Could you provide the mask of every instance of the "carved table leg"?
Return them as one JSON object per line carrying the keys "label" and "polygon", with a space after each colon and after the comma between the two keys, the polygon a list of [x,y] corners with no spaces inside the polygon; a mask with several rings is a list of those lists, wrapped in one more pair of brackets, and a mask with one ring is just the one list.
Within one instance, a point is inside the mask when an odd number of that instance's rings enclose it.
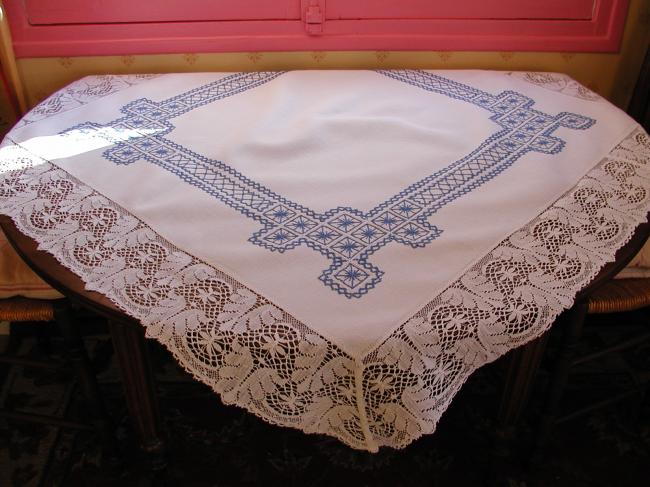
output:
{"label": "carved table leg", "polygon": [[588,304],[583,301],[575,304],[568,312],[564,339],[558,353],[546,397],[546,403],[543,409],[533,451],[532,461],[535,466],[541,464],[543,451],[555,422],[561,401],[569,376],[570,369],[578,348],[588,310]]}
{"label": "carved table leg", "polygon": [[518,422],[526,406],[530,393],[533,384],[546,348],[548,333],[524,346],[512,351],[509,360],[507,373],[498,411],[498,424],[505,430],[513,429]]}
{"label": "carved table leg", "polygon": [[541,337],[511,352],[508,357],[508,367],[502,391],[497,417],[497,422],[493,438],[493,446],[490,456],[490,467],[486,484],[490,486],[497,486],[508,485],[510,475],[515,475],[510,470],[513,464],[512,455],[519,450],[512,448],[518,423],[525,408],[546,347],[548,332]]}
{"label": "carved table leg", "polygon": [[150,462],[150,468],[155,471],[164,470],[166,466],[165,449],[162,426],[147,349],[144,337],[144,331],[139,323],[133,322],[110,320],[109,325],[110,333],[112,338],[116,355],[120,366],[126,400],[133,426],[141,447]]}

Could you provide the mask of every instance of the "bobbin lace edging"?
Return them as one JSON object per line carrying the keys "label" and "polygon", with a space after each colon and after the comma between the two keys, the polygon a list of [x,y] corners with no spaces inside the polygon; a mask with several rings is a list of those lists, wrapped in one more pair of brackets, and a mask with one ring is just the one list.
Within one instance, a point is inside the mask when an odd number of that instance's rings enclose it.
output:
{"label": "bobbin lace edging", "polygon": [[628,136],[570,191],[522,229],[512,234],[363,358],[352,357],[270,301],[215,268],[171,245],[138,219],[59,168],[11,144],[1,150],[0,210],[11,217],[19,229],[85,281],[88,289],[102,293],[145,326],[147,335],[164,344],[186,370],[218,392],[225,403],[240,405],[272,423],[335,436],[351,447],[376,451],[379,446],[404,447],[423,434],[432,433],[439,418],[469,375],[478,367],[543,334],[562,310],[570,306],[576,293],[590,282],[606,262],[613,260],[616,251],[630,239],[636,226],[645,220],[649,207],[650,147],[647,135],[639,129]]}

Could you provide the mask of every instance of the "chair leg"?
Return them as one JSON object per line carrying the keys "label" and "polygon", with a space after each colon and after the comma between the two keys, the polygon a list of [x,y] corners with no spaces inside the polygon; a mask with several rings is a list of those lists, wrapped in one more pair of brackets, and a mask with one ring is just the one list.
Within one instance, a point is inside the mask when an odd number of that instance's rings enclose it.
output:
{"label": "chair leg", "polygon": [[123,321],[109,320],[109,329],[120,368],[123,382],[125,397],[134,429],[138,439],[140,447],[148,461],[149,470],[155,474],[167,471],[166,445],[164,437],[164,428],[160,413],[155,389],[154,378],[150,363],[143,327],[133,320]]}
{"label": "chair leg", "polygon": [[567,321],[564,340],[560,349],[549,385],[546,401],[542,413],[532,453],[532,462],[537,463],[542,460],[544,449],[556,419],[561,401],[568,379],[570,369],[577,350],[582,333],[588,306],[586,302],[578,302],[567,313],[566,317]]}
{"label": "chair leg", "polygon": [[114,435],[115,430],[111,419],[108,413],[80,332],[78,324],[74,317],[70,303],[66,300],[61,300],[54,303],[54,318],[64,340],[67,357],[80,380],[83,393],[92,410],[92,420],[101,437],[102,444],[104,449],[105,457],[114,463],[119,457],[116,439]]}
{"label": "chair leg", "polygon": [[52,351],[51,338],[51,327],[39,327],[36,334],[37,346],[38,350],[41,355],[47,356],[51,355]]}

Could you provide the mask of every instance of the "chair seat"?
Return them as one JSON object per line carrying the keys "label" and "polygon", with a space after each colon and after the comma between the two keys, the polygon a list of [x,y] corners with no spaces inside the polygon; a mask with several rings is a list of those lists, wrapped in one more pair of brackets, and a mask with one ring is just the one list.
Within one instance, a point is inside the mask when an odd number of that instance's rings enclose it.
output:
{"label": "chair seat", "polygon": [[650,278],[638,278],[634,279],[617,279],[609,281],[599,288],[588,297],[588,313],[595,314],[622,312],[636,310],[650,305]]}
{"label": "chair seat", "polygon": [[36,275],[18,255],[6,239],[4,233],[0,230],[0,299],[9,298],[16,296],[20,296],[35,299],[59,299],[63,297],[60,293],[51,287]]}
{"label": "chair seat", "polygon": [[0,300],[0,321],[18,322],[23,321],[50,321],[54,320],[54,307],[52,301],[44,300],[30,299],[22,297],[15,297],[13,298]]}

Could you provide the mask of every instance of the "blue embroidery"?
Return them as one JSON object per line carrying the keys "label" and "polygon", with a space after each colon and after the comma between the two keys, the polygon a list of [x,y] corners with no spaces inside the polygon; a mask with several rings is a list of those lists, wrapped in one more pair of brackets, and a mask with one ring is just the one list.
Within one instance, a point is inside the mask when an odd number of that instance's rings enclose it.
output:
{"label": "blue embroidery", "polygon": [[[348,298],[361,297],[380,282],[384,272],[368,261],[369,256],[392,241],[415,248],[424,247],[441,234],[441,230],[426,221],[432,214],[453,200],[473,190],[502,172],[530,150],[553,155],[562,150],[565,142],[552,134],[557,128],[587,129],[595,123],[593,119],[565,112],[553,116],[533,109],[534,100],[519,93],[507,91],[494,95],[431,73],[409,70],[377,72],[396,80],[478,106],[491,113],[490,119],[502,128],[465,157],[413,184],[366,213],[347,207],[338,207],[321,214],[289,200],[248,178],[222,162],[209,159],[165,138],[174,128],[170,120],[196,108],[264,84],[283,74],[278,72],[234,74],[160,102],[156,102],[143,98],[132,101],[121,109],[124,116],[105,125],[88,122],[68,129],[106,138],[114,144],[102,154],[115,164],[129,164],[142,159],[164,168],[261,224],[262,228],[250,237],[248,241],[273,251],[284,252],[303,244],[329,258],[332,264],[318,277],[324,284]],[[114,129],[111,133],[100,130],[107,127]]]}

